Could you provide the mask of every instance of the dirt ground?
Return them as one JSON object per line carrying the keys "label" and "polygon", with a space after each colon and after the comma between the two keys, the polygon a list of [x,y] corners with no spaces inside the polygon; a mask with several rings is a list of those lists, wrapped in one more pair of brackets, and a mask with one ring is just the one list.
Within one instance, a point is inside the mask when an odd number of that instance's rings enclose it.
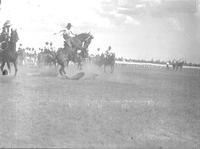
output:
{"label": "dirt ground", "polygon": [[[77,81],[68,80],[64,79],[57,74],[57,68],[50,68],[44,67],[40,68],[32,66],[20,66],[17,77],[0,75],[0,147],[30,147],[85,148],[110,148],[151,149],[200,149],[200,75],[198,70],[188,69],[176,72],[153,66],[148,68],[143,66],[131,65],[117,66],[115,70],[114,74],[106,73],[93,66],[87,65],[82,71],[86,73],[85,77]],[[80,72],[71,66],[67,71],[69,76]]]}

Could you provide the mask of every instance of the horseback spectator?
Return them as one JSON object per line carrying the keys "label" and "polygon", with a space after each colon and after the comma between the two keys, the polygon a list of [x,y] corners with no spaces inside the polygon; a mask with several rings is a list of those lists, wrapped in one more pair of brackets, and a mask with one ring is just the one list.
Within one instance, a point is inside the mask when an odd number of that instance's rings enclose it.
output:
{"label": "horseback spectator", "polygon": [[111,46],[109,46],[107,50],[105,52],[105,56],[108,57],[111,53]]}
{"label": "horseback spectator", "polygon": [[100,51],[101,52],[99,47],[98,49],[97,47],[97,56],[100,56],[101,55]]}
{"label": "horseback spectator", "polygon": [[[6,49],[7,46],[10,39],[11,34],[10,36],[10,30],[11,24],[9,20],[7,20],[4,24],[2,28],[1,38],[0,41],[2,45],[1,46],[2,49]],[[12,30],[11,28],[11,32],[12,34]]]}
{"label": "horseback spectator", "polygon": [[54,51],[53,43],[51,41],[50,43],[50,48],[49,46],[50,50],[50,51]]}
{"label": "horseback spectator", "polygon": [[10,36],[10,32],[11,22],[8,20],[4,23],[3,28],[5,28],[5,32],[9,38]]}
{"label": "horseback spectator", "polygon": [[6,28],[4,27],[2,27],[1,38],[2,41],[5,41],[7,37],[7,35]]}
{"label": "horseback spectator", "polygon": [[48,52],[49,50],[49,42],[45,42],[44,51],[44,52]]}
{"label": "horseback spectator", "polygon": [[1,42],[1,48],[4,49],[7,47],[8,37],[6,32],[6,28],[4,27],[3,26],[2,30],[0,42]]}

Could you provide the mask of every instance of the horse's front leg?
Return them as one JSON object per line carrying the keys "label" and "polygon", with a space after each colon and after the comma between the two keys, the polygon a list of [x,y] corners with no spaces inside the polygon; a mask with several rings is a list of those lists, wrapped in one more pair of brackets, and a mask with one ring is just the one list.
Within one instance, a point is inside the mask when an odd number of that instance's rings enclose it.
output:
{"label": "horse's front leg", "polygon": [[64,74],[65,76],[66,74],[65,67],[67,66],[68,68],[69,64],[69,60],[67,58],[66,63],[64,63],[62,67],[62,71]]}
{"label": "horse's front leg", "polygon": [[18,71],[17,64],[16,62],[13,62],[15,70],[15,76],[16,76]]}

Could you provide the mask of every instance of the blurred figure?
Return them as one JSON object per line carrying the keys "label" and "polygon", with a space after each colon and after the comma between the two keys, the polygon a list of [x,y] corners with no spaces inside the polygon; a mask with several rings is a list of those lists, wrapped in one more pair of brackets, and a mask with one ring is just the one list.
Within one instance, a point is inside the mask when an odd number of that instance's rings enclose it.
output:
{"label": "blurred figure", "polygon": [[50,51],[54,51],[53,44],[54,43],[50,42]]}
{"label": "blurred figure", "polygon": [[97,56],[100,56],[101,54],[100,48],[97,48]]}
{"label": "blurred figure", "polygon": [[168,61],[166,64],[166,68],[169,69],[170,62]]}
{"label": "blurred figure", "polygon": [[111,55],[111,46],[109,46],[107,50],[105,52],[105,56],[107,57]]}

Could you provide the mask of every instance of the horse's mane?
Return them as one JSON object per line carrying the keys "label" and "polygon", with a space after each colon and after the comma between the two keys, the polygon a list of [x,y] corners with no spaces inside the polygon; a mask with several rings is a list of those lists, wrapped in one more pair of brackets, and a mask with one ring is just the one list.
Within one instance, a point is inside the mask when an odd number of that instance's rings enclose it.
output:
{"label": "horse's mane", "polygon": [[76,36],[76,38],[80,38],[78,39],[82,40],[90,36],[92,36],[89,31],[89,33],[84,32],[86,33],[81,33]]}
{"label": "horse's mane", "polygon": [[79,34],[76,36],[86,35],[90,35],[90,32],[86,33],[88,32],[84,32]]}
{"label": "horse's mane", "polygon": [[11,42],[15,42],[16,43],[19,39],[18,34],[16,30],[13,30],[11,33],[11,39],[10,37]]}

